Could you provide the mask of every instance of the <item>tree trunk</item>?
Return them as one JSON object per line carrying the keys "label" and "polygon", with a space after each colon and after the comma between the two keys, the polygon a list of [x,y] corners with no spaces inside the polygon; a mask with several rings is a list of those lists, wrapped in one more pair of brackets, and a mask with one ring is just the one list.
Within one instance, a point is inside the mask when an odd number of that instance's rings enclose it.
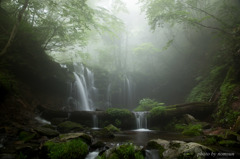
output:
{"label": "tree trunk", "polygon": [[16,23],[14,25],[9,38],[7,43],[3,49],[0,54],[0,56],[4,55],[7,51],[7,49],[11,46],[12,42],[14,39],[17,32],[17,30],[19,26],[19,25],[22,20],[23,15],[28,5],[29,1],[30,0],[25,0],[24,4],[22,8],[19,12]]}

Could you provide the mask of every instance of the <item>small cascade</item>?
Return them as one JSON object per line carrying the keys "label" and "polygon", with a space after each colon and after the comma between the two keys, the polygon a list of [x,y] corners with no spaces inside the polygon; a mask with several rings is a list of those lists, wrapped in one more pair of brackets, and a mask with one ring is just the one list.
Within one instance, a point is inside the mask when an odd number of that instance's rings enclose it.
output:
{"label": "small cascade", "polygon": [[99,153],[98,151],[94,151],[92,152],[91,152],[87,155],[85,159],[96,159]]}
{"label": "small cascade", "polygon": [[146,116],[147,112],[133,112],[136,120],[137,130],[141,131],[150,130],[148,129],[147,128],[147,117]]}
{"label": "small cascade", "polygon": [[153,150],[155,149],[151,150],[146,150],[145,153],[146,156],[145,159],[160,159],[159,154],[159,150]]}
{"label": "small cascade", "polygon": [[111,83],[110,83],[107,88],[107,108],[111,107]]}
{"label": "small cascade", "polygon": [[99,129],[98,126],[98,118],[96,114],[93,114],[93,128],[91,129]]}

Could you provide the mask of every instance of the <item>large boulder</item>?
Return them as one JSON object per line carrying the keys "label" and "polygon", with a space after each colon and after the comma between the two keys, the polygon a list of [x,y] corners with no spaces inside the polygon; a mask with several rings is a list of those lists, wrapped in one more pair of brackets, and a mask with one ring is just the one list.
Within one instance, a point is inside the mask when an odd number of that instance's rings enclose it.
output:
{"label": "large boulder", "polygon": [[38,134],[49,137],[55,137],[59,135],[59,132],[56,130],[42,126],[38,126],[40,127],[35,127],[34,129]]}
{"label": "large boulder", "polygon": [[197,143],[193,143],[193,142],[188,143],[181,141],[169,141],[160,139],[156,139],[154,140],[150,140],[147,145],[147,149],[158,149],[160,153],[159,152],[159,157],[164,158],[162,159],[177,158],[190,158],[203,159],[207,157],[207,156],[211,156],[211,152],[213,152],[213,150],[207,147]]}
{"label": "large boulder", "polygon": [[84,129],[82,125],[81,124],[69,121],[65,121],[65,122],[60,123],[57,127],[59,131],[63,133],[76,132],[83,131]]}

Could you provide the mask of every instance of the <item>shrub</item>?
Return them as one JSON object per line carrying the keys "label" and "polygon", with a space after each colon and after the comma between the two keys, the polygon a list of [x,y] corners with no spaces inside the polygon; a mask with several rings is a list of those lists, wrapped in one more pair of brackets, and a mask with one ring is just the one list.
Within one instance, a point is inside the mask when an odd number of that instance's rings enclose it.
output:
{"label": "shrub", "polygon": [[117,154],[118,158],[125,159],[144,159],[144,156],[139,152],[141,151],[136,151],[134,147],[134,145],[127,143],[129,144],[125,144],[118,147],[115,152]]}
{"label": "shrub", "polygon": [[152,99],[147,98],[143,98],[143,99],[139,101],[139,106],[135,109],[133,110],[136,111],[149,111],[156,107],[161,106],[165,105],[163,104],[165,103],[159,103],[155,101]]}
{"label": "shrub", "polygon": [[85,158],[85,157],[88,153],[88,145],[85,143],[80,139],[76,139],[61,143],[55,143],[51,141],[46,142],[45,145],[46,146],[47,146],[49,152],[48,155],[51,159],[67,159],[65,158],[72,159]]}
{"label": "shrub", "polygon": [[115,118],[124,118],[132,115],[130,111],[127,109],[112,108],[110,108],[106,110],[106,112],[110,117]]}
{"label": "shrub", "polygon": [[176,130],[181,131],[182,131],[183,136],[184,135],[191,136],[198,136],[202,134],[202,128],[201,124],[196,124],[192,125],[194,124],[184,125],[176,124],[175,127]]}
{"label": "shrub", "polygon": [[25,131],[21,131],[19,135],[19,139],[22,141],[27,142],[34,138],[36,134],[27,132]]}
{"label": "shrub", "polygon": [[116,127],[113,125],[111,124],[107,126],[104,128],[111,132],[119,132],[120,130]]}
{"label": "shrub", "polygon": [[157,106],[159,107],[155,107],[151,110],[150,111],[149,115],[152,117],[160,116],[160,115],[166,111],[166,107],[164,106]]}

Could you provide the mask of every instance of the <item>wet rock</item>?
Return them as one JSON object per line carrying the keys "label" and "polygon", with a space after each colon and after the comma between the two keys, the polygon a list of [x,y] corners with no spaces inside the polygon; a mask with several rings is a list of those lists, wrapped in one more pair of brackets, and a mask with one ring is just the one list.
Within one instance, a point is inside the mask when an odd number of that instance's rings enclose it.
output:
{"label": "wet rock", "polygon": [[69,121],[65,121],[65,122],[60,123],[57,127],[60,132],[65,133],[72,132],[76,132],[83,131],[84,129],[82,125],[74,122]]}
{"label": "wet rock", "polygon": [[65,134],[62,134],[58,137],[60,138],[59,141],[62,142],[67,141],[73,139],[81,138],[82,140],[88,144],[91,144],[93,139],[92,138],[91,136],[84,133],[69,133]]}
{"label": "wet rock", "polygon": [[33,129],[38,133],[38,134],[49,137],[55,137],[59,135],[59,132],[56,130],[50,129],[52,128],[41,127],[37,127]]}
{"label": "wet rock", "polygon": [[93,136],[95,137],[106,138],[114,138],[115,136],[113,132],[105,128],[102,129],[98,131],[93,132]]}
{"label": "wet rock", "polygon": [[192,115],[188,114],[184,114],[186,115],[183,115],[184,120],[186,124],[191,124],[197,122],[197,118],[196,120]]}
{"label": "wet rock", "polygon": [[101,149],[105,147],[107,145],[105,143],[101,141],[98,141],[96,142],[91,145],[91,149],[96,150],[97,149]]}
{"label": "wet rock", "polygon": [[[153,140],[149,141],[156,144],[154,145],[158,145],[160,146],[164,149],[163,150],[162,154],[158,154],[164,159],[171,158],[205,158],[206,156],[208,154],[212,152],[213,151],[209,148],[200,144],[191,142],[189,143],[188,143],[181,141],[170,141],[159,139],[155,140]],[[206,155],[200,155],[202,154],[206,154]]]}

